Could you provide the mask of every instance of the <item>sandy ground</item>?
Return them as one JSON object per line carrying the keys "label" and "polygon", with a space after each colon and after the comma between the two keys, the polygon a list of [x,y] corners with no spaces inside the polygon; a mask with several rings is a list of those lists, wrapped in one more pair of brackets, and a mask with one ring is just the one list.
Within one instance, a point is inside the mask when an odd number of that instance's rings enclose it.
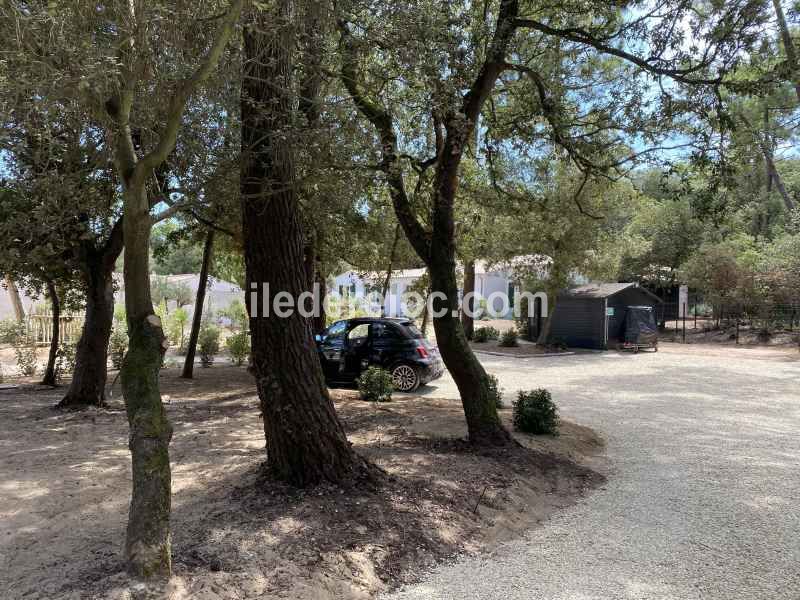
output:
{"label": "sandy ground", "polygon": [[[162,389],[175,430],[171,451],[173,474],[173,548],[175,576],[169,590],[173,599],[207,600],[256,598],[327,599],[363,598],[417,579],[421,571],[443,559],[484,550],[515,537],[603,483],[602,441],[589,429],[565,422],[560,438],[522,438],[525,449],[475,454],[457,439],[465,433],[460,405],[452,400],[405,396],[390,404],[376,406],[357,400],[353,391],[336,390],[337,408],[358,451],[386,470],[389,477],[379,485],[342,490],[322,487],[303,492],[286,488],[263,475],[263,432],[252,382],[244,369],[220,366],[198,370],[195,382],[180,381],[175,370],[162,371]],[[127,424],[117,388],[109,409],[64,414],[51,409],[62,391],[26,385],[0,392],[0,599],[118,600],[132,598],[120,561],[130,488]]]}

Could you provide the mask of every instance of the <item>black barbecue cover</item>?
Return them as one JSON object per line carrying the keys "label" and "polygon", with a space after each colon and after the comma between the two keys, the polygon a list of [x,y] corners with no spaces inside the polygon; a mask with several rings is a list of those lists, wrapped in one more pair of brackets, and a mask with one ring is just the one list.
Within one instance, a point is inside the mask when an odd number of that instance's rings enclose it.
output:
{"label": "black barbecue cover", "polygon": [[657,324],[653,307],[647,306],[629,306],[627,310],[625,322],[625,329],[624,338],[626,343],[643,344],[653,344],[657,339]]}

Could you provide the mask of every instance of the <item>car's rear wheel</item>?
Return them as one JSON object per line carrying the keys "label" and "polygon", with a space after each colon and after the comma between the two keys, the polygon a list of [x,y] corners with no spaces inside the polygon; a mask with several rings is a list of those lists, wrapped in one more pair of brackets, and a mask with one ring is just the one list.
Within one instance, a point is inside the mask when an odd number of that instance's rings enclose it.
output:
{"label": "car's rear wheel", "polygon": [[420,386],[420,378],[416,369],[410,365],[404,364],[399,364],[394,367],[391,372],[392,380],[394,386],[397,391],[404,392],[413,392]]}

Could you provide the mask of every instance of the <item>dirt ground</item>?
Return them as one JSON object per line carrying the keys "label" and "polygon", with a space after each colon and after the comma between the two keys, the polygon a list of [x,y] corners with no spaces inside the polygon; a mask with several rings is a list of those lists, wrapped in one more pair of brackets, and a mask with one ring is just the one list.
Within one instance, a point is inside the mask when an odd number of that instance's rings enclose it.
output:
{"label": "dirt ground", "polygon": [[[263,431],[251,378],[244,369],[219,366],[198,370],[196,381],[179,380],[175,369],[162,371],[162,391],[175,430],[171,450],[173,473],[173,550],[175,575],[168,590],[170,598],[200,600],[278,598],[326,600],[363,598],[415,579],[432,563],[460,554],[486,550],[521,533],[604,482],[603,441],[590,429],[564,422],[559,438],[519,436],[524,448],[475,454],[462,440],[466,432],[459,402],[412,397],[377,406],[358,400],[352,390],[334,390],[338,411],[357,450],[383,468],[389,476],[377,486],[357,486],[344,491],[325,486],[305,491],[292,490],[263,475]],[[121,556],[130,490],[130,470],[125,416],[117,386],[108,409],[63,414],[51,409],[63,391],[26,384],[0,393],[0,599],[124,600],[140,594],[123,576]]]}

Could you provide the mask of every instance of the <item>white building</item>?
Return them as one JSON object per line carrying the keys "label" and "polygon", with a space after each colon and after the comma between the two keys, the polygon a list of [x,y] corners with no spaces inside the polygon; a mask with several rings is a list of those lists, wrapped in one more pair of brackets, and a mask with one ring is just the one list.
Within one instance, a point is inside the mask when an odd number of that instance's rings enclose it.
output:
{"label": "white building", "polygon": [[[378,315],[382,312],[388,316],[401,316],[410,313],[406,295],[417,281],[427,272],[425,268],[392,271],[388,293],[382,305],[369,298],[371,292],[382,293],[386,273],[361,273],[351,270],[346,271],[334,277],[328,290],[328,294],[335,295],[344,302],[348,302],[367,313]],[[502,317],[509,317],[513,309],[514,296],[517,291],[515,272],[522,268],[529,269],[533,266],[544,274],[548,260],[544,257],[527,256],[529,257],[517,257],[508,263],[491,265],[486,261],[476,261],[475,272],[475,293],[477,298],[486,301],[488,309]],[[459,270],[463,270],[463,265],[458,265]],[[507,297],[509,304],[505,306]]]}

